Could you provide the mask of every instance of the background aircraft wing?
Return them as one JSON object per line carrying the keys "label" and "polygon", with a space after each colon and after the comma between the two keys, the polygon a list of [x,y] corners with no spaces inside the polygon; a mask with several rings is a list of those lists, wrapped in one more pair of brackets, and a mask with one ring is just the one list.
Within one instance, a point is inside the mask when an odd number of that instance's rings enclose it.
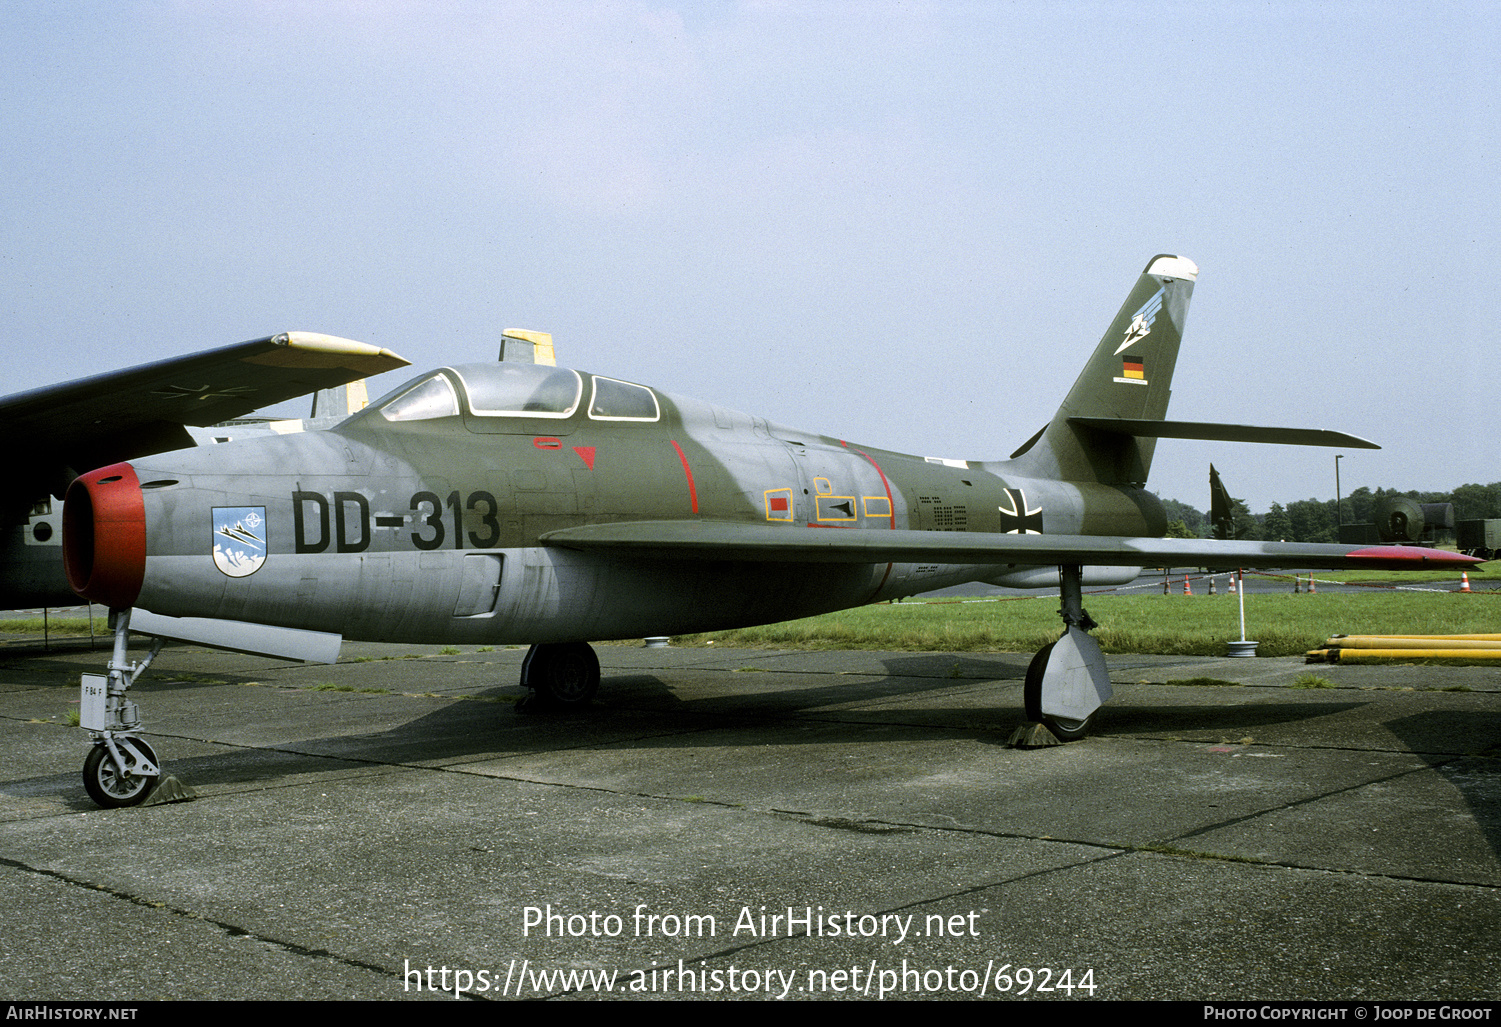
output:
{"label": "background aircraft wing", "polygon": [[780,562],[925,563],[996,565],[1065,565],[1253,567],[1300,567],[1338,569],[1458,569],[1472,567],[1479,560],[1447,551],[1405,546],[1354,547],[1328,544],[1222,540],[820,528],[709,521],[649,521],[577,526],[544,534],[540,541],[549,546],[645,558]]}
{"label": "background aircraft wing", "polygon": [[194,445],[183,425],[206,426],[241,416],[256,409],[407,365],[408,361],[384,348],[316,333],[291,332],[34,390],[0,399],[0,435],[20,451],[19,476],[11,474],[6,498],[37,498],[48,492],[60,496],[73,474],[123,460]]}

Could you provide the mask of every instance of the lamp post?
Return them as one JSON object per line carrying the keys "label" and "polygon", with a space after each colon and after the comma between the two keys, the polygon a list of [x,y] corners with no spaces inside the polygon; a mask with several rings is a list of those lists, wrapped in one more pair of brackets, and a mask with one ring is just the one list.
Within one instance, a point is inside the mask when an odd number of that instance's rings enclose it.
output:
{"label": "lamp post", "polygon": [[1339,462],[1344,454],[1335,454],[1336,490],[1337,495],[1336,502],[1336,506],[1337,528],[1342,526],[1342,499],[1340,487],[1340,467]]}

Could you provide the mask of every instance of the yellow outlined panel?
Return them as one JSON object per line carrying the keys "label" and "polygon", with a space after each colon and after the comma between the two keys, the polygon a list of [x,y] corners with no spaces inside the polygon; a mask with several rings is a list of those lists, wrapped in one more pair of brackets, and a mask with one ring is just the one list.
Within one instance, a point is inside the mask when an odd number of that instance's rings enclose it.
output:
{"label": "yellow outlined panel", "polygon": [[862,499],[864,506],[864,516],[871,517],[888,518],[892,517],[892,507],[890,498],[886,496],[867,496]]}
{"label": "yellow outlined panel", "polygon": [[817,498],[817,520],[821,522],[852,522],[857,519],[856,510],[856,498],[852,496],[842,496],[820,495]]}
{"label": "yellow outlined panel", "polygon": [[784,521],[791,522],[793,518],[793,492],[791,488],[765,490],[764,497],[766,516],[767,521]]}

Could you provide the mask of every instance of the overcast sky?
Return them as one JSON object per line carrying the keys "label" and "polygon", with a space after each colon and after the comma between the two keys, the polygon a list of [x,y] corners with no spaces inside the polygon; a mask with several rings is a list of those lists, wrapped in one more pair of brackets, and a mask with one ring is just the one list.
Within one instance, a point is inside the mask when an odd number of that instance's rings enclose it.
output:
{"label": "overcast sky", "polygon": [[[1174,384],[1173,418],[1343,429],[1384,445],[1344,457],[1341,484],[1430,489],[1501,480],[1497,326],[1501,319],[1500,4],[1466,3],[640,2],[4,2],[0,33],[0,211],[0,394],[296,328],[389,346],[421,368],[493,358],[504,327],[552,331],[561,361],[873,446],[944,457],[1004,458],[1050,417],[1149,257],[1187,255],[1202,267]],[[1332,450],[1163,441],[1149,488],[1206,509],[1209,461],[1253,508],[1334,493]]]}

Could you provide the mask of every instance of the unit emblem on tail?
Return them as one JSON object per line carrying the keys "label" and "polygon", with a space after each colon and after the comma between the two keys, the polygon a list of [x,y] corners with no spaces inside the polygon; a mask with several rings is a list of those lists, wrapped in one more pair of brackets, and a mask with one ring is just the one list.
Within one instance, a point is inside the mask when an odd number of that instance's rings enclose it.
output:
{"label": "unit emblem on tail", "polygon": [[1128,347],[1146,337],[1150,332],[1157,315],[1161,308],[1165,292],[1164,288],[1158,290],[1142,307],[1137,310],[1127,328],[1124,340],[1120,343],[1115,351],[1117,355],[1125,351]]}

